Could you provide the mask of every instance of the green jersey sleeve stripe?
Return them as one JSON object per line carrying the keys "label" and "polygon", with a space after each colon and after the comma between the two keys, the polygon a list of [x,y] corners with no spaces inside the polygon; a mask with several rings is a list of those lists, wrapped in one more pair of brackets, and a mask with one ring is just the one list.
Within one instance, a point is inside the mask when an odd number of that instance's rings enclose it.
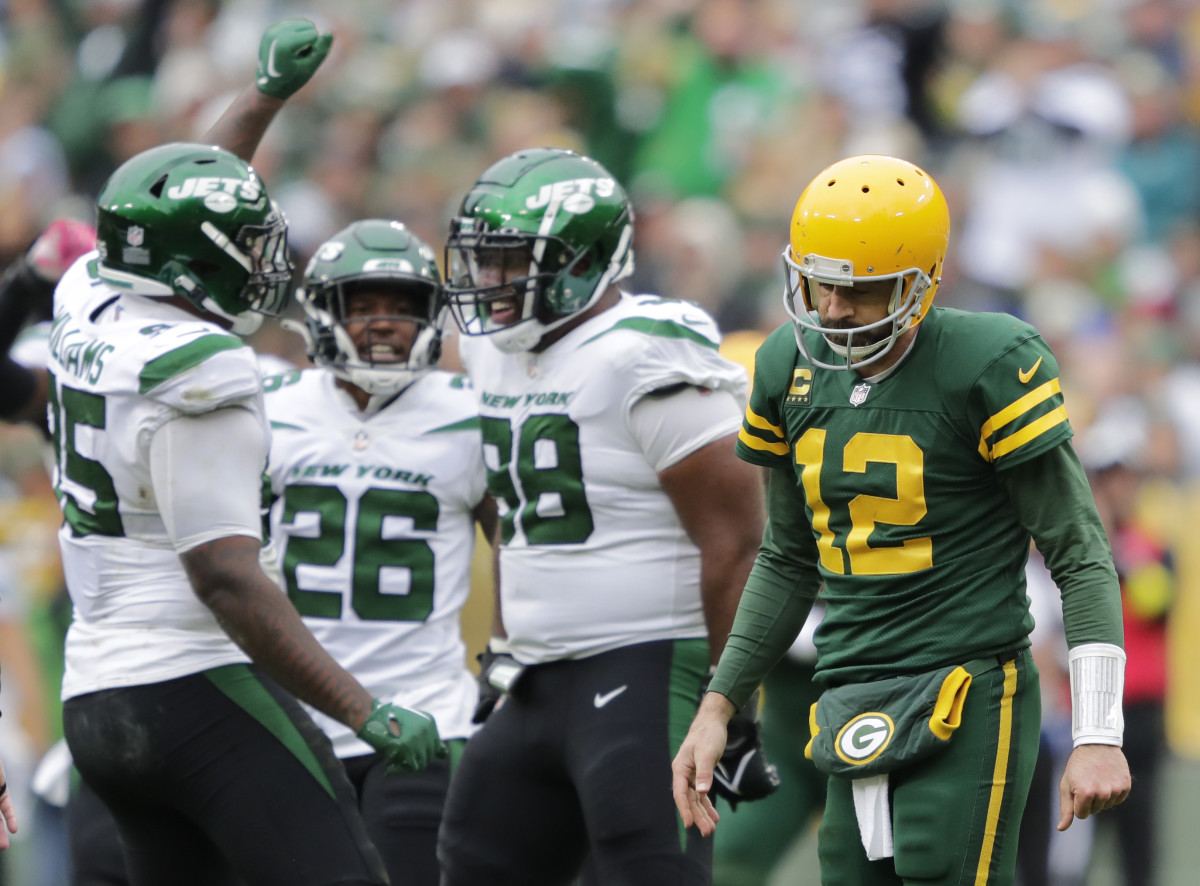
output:
{"label": "green jersey sleeve stripe", "polygon": [[774,443],[760,439],[752,435],[743,427],[739,432],[738,439],[741,444],[751,449],[770,453],[776,455],[787,455],[789,451],[789,445],[785,442]]}
{"label": "green jersey sleeve stripe", "polygon": [[426,433],[430,434],[437,433],[464,431],[477,431],[481,429],[481,423],[478,415],[470,418],[432,429]]}
{"label": "green jersey sleeve stripe", "polygon": [[979,452],[985,458],[989,458],[987,441],[995,432],[1016,420],[1052,397],[1062,394],[1059,378],[1054,378],[1014,401],[987,419],[981,429]]}
{"label": "green jersey sleeve stripe", "polygon": [[196,366],[218,352],[240,348],[244,346],[240,340],[232,336],[216,334],[208,334],[180,347],[154,358],[143,367],[139,377],[139,393],[145,394],[159,385],[183,372]]}
{"label": "green jersey sleeve stripe", "polygon": [[270,423],[270,427],[275,430],[304,430],[301,426],[273,420]]}
{"label": "green jersey sleeve stripe", "polygon": [[990,453],[990,460],[994,461],[1004,455],[1018,449],[1044,433],[1068,420],[1066,409],[1064,405],[1039,418],[1017,432],[999,441],[992,446]]}
{"label": "green jersey sleeve stripe", "polygon": [[751,464],[771,468],[781,468],[790,466],[788,459],[755,450],[746,446],[739,440],[735,445],[735,453],[738,458]]}
{"label": "green jersey sleeve stripe", "polygon": [[769,431],[775,436],[780,439],[784,439],[784,432],[782,427],[774,424],[755,413],[751,407],[747,407],[745,418],[746,423],[757,429]]}
{"label": "green jersey sleeve stripe", "polygon": [[632,317],[619,321],[610,328],[585,341],[585,345],[611,332],[622,329],[627,329],[654,336],[688,340],[713,350],[719,350],[719,344],[684,325],[669,320],[656,320],[640,317]]}

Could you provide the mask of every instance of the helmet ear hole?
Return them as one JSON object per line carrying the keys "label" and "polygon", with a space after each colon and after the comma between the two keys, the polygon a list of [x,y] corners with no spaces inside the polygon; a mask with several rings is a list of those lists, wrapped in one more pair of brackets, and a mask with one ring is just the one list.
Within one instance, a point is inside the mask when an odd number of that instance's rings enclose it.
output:
{"label": "helmet ear hole", "polygon": [[187,264],[188,268],[199,278],[203,279],[220,272],[221,269],[213,262],[203,259],[192,259]]}
{"label": "helmet ear hole", "polygon": [[590,272],[593,266],[595,251],[595,247],[590,247],[581,253],[572,264],[572,270],[575,275],[581,275]]}

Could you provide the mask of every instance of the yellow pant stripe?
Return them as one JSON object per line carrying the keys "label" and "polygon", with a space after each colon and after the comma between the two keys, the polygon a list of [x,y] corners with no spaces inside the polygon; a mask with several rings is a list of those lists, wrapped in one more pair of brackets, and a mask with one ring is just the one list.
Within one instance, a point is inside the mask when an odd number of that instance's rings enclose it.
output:
{"label": "yellow pant stripe", "polygon": [[1012,738],[1013,700],[1017,686],[1017,669],[1015,661],[1008,661],[1003,666],[1005,676],[1001,703],[998,742],[984,836],[975,879],[975,886],[987,886],[1006,782]]}

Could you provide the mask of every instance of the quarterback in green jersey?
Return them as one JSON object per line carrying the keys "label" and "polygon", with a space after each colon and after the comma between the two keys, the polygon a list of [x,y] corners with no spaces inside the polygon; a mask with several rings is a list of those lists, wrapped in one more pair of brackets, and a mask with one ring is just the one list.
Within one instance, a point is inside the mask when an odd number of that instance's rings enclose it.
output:
{"label": "quarterback in green jersey", "polygon": [[1106,537],[1074,449],[1054,356],[1035,328],[1009,315],[966,312],[933,306],[949,237],[949,211],[938,186],[924,170],[894,157],[858,156],[834,164],[816,177],[797,202],[785,255],[787,324],[770,335],[757,353],[754,386],[737,445],[738,456],[768,470],[768,525],[717,672],[673,767],[675,799],[684,823],[710,835],[719,819],[708,798],[728,719],[791,644],[819,591],[827,613],[816,635],[819,700],[810,711],[809,757],[831,778],[818,844],[823,884],[1012,884],[1017,833],[1037,752],[1040,708],[1036,669],[1028,653],[1031,625],[1023,571],[1032,538],[1061,588],[1072,679],[1074,750],[1062,779],[1059,827],[1124,801],[1131,783],[1122,751],[1121,693],[1124,669],[1119,590]]}

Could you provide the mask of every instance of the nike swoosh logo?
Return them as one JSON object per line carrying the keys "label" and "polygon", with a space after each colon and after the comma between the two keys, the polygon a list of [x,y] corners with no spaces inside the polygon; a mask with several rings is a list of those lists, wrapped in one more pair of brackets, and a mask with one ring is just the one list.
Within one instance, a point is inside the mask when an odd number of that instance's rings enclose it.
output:
{"label": "nike swoosh logo", "polygon": [[275,66],[275,53],[278,40],[274,40],[269,49],[266,68],[267,75],[272,78],[279,77],[280,73]]}
{"label": "nike swoosh logo", "polygon": [[1043,358],[1041,356],[1029,370],[1022,370],[1018,368],[1018,375],[1019,381],[1023,384],[1028,383],[1041,365]]}
{"label": "nike swoosh logo", "polygon": [[597,693],[594,697],[594,706],[598,709],[605,706],[614,699],[621,694],[627,689],[627,683],[609,692],[603,694]]}

